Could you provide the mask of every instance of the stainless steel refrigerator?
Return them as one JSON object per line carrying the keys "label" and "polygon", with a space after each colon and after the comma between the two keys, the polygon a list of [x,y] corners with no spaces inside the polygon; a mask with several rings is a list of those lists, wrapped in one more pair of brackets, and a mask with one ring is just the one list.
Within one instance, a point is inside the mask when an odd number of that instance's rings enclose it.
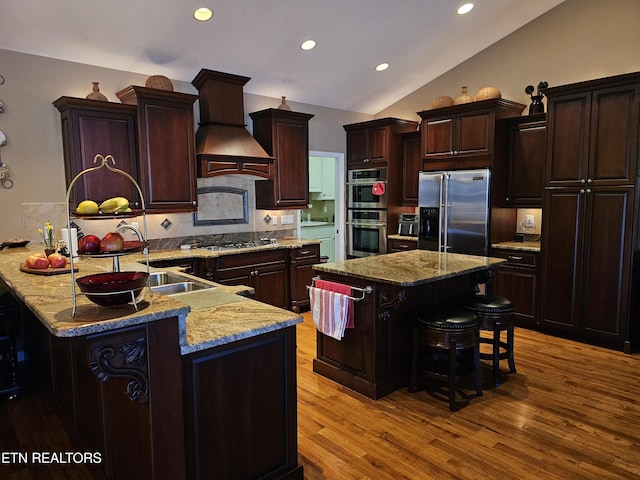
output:
{"label": "stainless steel refrigerator", "polygon": [[419,225],[418,248],[437,251],[478,255],[487,255],[489,247],[489,217],[490,169],[482,169],[430,172],[420,172],[418,197],[419,215]]}

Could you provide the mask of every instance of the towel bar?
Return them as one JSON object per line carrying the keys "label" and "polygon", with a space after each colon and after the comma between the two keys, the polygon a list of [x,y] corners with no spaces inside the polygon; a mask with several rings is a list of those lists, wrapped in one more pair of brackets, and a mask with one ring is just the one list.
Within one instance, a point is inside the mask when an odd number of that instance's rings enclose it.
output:
{"label": "towel bar", "polygon": [[[366,286],[365,288],[351,286],[352,290],[356,290],[363,293],[361,297],[358,297],[346,296],[350,299],[356,302],[364,299],[367,293],[371,293],[374,289],[370,286]],[[314,287],[315,281],[316,279],[320,279],[320,277],[314,277],[313,276],[312,281],[313,282],[311,286],[307,286],[307,289],[310,289],[313,285]]]}

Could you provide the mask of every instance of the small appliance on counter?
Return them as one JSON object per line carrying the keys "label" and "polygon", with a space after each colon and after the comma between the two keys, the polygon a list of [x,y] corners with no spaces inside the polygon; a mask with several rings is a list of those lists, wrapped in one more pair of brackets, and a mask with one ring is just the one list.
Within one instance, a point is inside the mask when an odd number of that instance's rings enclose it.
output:
{"label": "small appliance on counter", "polygon": [[398,230],[396,234],[406,236],[417,237],[419,228],[419,215],[415,213],[413,214],[400,214],[398,224]]}

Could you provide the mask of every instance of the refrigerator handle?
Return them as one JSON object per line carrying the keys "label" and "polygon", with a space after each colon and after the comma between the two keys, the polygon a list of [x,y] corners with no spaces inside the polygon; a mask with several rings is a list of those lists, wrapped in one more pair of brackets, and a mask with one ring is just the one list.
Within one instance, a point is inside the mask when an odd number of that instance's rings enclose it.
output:
{"label": "refrigerator handle", "polygon": [[439,206],[439,238],[438,251],[442,252],[446,252],[447,225],[446,216],[446,206],[448,202],[448,188],[447,173],[440,175],[440,186],[439,193],[440,191]]}

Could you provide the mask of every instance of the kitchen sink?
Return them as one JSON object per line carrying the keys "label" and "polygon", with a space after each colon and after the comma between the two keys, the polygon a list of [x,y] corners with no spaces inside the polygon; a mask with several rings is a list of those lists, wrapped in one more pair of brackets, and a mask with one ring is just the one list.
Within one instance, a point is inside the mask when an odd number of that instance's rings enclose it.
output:
{"label": "kitchen sink", "polygon": [[211,289],[216,288],[212,285],[204,282],[200,282],[176,273],[168,272],[154,272],[149,274],[149,286],[153,292],[169,295],[207,289]]}

